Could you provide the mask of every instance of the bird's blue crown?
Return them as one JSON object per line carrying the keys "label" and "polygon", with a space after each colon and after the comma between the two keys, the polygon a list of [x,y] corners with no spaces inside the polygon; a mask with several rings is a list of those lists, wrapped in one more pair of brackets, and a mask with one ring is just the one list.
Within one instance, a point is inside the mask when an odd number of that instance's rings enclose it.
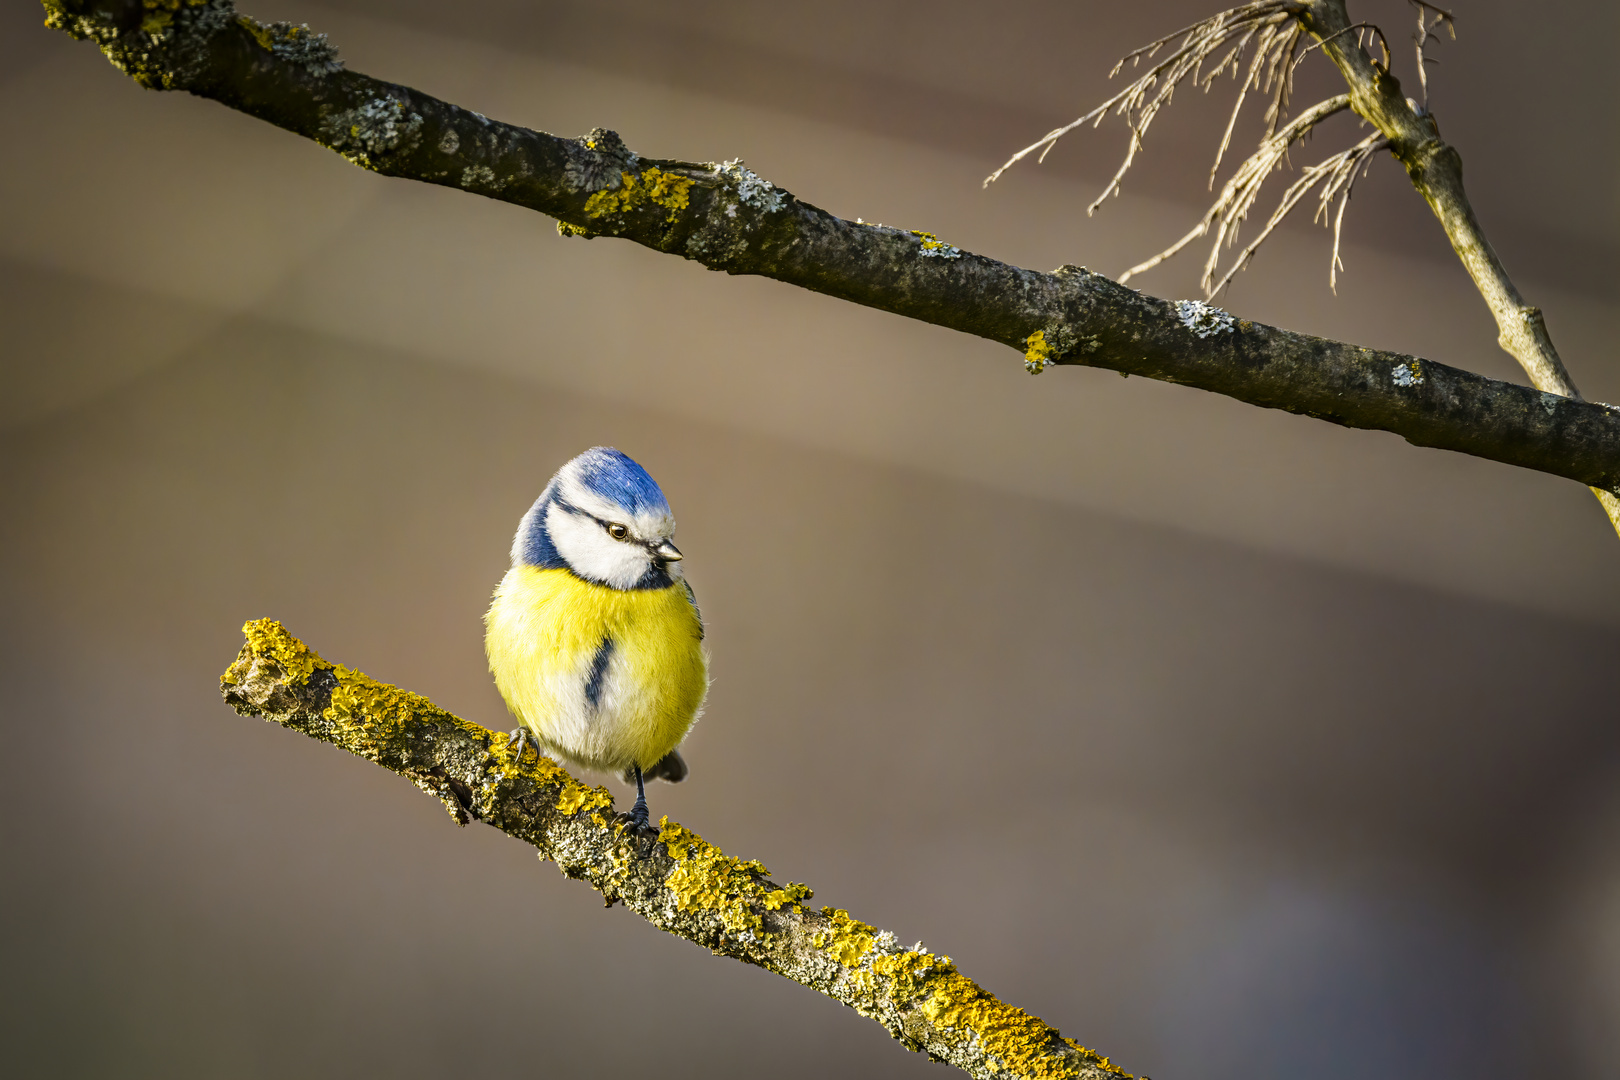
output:
{"label": "bird's blue crown", "polygon": [[646,470],[627,455],[611,447],[594,447],[577,456],[559,471],[559,477],[564,472],[571,472],[585,488],[622,508],[632,517],[670,514],[670,508],[663,492]]}

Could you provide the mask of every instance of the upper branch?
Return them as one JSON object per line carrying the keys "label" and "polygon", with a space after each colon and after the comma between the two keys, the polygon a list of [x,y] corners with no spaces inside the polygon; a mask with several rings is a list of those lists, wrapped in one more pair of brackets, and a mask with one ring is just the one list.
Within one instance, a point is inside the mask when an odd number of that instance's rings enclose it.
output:
{"label": "upper branch", "polygon": [[476,818],[532,845],[568,877],[586,880],[610,905],[619,902],[671,934],[809,986],[873,1019],[909,1048],[983,1078],[1068,1078],[1130,1080],[1129,1074],[1018,1008],[1005,1004],[957,971],[950,958],[898,943],[895,937],[832,907],[806,907],[812,891],[802,884],[777,885],[761,863],[728,856],[667,817],[655,841],[634,836],[613,814],[613,799],[605,788],[586,786],[544,756],[523,761],[525,745],[514,755],[504,736],[447,713],[426,699],[325,661],[270,619],[245,624],[246,643],[220,681],[225,700],[239,712],[277,722],[380,764],[441,799],[460,825]]}
{"label": "upper branch", "polygon": [[376,172],[458,188],[550,214],[565,234],[621,237],[734,274],[755,274],[999,342],[1022,351],[1032,372],[1053,364],[1084,364],[1179,383],[1348,426],[1393,431],[1415,444],[1463,452],[1612,489],[1620,487],[1620,411],[1485,378],[1428,360],[1327,340],[1226,316],[1201,304],[1162,301],[1075,266],[1041,274],[961,250],[926,233],[844,220],[775,187],[735,161],[721,164],[641,158],[607,130],[573,140],[495,121],[412,89],[342,69],[325,37],[287,24],[264,25],[236,13],[227,0],[185,0],[174,10],[147,11],[140,29],[124,30],[126,0],[46,0],[48,24],[96,42],[112,62],[147,87],[190,91],[305,136]]}

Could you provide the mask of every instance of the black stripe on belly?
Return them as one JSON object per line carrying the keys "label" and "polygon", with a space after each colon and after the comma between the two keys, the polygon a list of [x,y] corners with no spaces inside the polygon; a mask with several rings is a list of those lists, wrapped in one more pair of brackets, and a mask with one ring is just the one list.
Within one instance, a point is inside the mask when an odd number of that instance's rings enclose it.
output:
{"label": "black stripe on belly", "polygon": [[599,708],[600,698],[604,685],[608,666],[615,647],[614,642],[609,638],[604,638],[593,656],[585,687],[585,696],[592,709]]}

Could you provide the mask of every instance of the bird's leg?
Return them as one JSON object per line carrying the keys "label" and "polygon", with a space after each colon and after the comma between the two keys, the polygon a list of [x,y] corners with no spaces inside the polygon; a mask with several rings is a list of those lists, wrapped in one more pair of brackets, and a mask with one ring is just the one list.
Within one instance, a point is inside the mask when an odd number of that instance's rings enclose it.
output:
{"label": "bird's leg", "polygon": [[509,750],[516,746],[514,764],[521,765],[525,747],[533,746],[538,761],[542,755],[539,739],[524,725],[521,725],[510,733],[510,737],[507,744]]}
{"label": "bird's leg", "polygon": [[633,765],[632,768],[637,787],[637,799],[631,810],[623,816],[627,822],[632,833],[638,835],[655,835],[656,831],[650,824],[648,807],[646,802],[643,775],[639,765]]}

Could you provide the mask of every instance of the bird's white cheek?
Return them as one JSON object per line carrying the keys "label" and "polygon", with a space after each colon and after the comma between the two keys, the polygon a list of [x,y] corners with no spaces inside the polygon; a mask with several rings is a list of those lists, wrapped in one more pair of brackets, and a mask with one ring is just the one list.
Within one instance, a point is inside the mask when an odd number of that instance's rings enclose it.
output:
{"label": "bird's white cheek", "polygon": [[638,545],[613,540],[594,520],[552,506],[548,513],[547,526],[559,555],[582,577],[622,589],[630,588],[644,575],[651,564],[651,556]]}

